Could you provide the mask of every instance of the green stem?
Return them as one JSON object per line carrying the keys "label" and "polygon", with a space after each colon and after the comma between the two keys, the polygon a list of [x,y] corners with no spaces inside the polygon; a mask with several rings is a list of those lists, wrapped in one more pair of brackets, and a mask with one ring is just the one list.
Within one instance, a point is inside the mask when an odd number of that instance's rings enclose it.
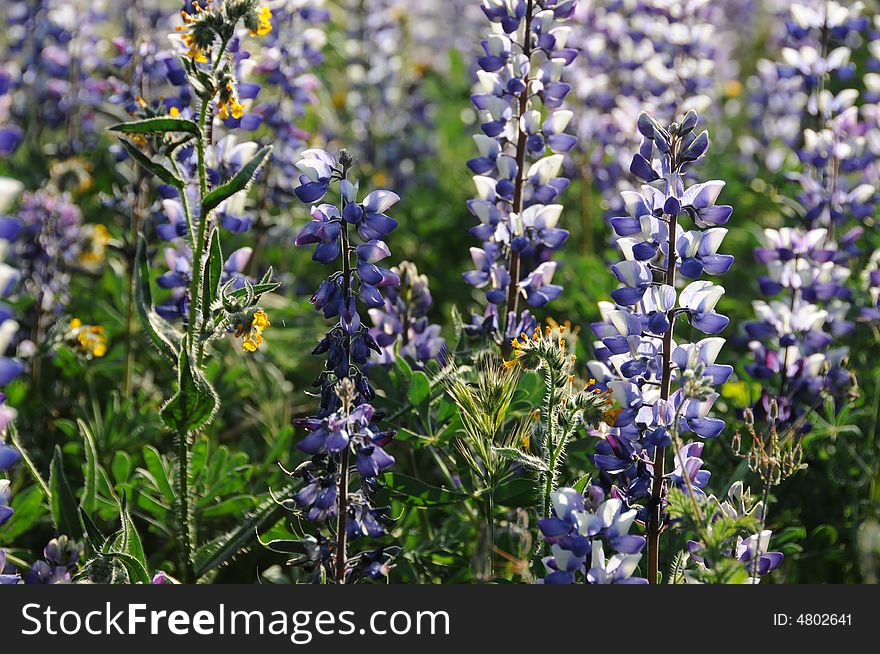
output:
{"label": "green stem", "polygon": [[[193,558],[193,546],[196,539],[196,525],[190,501],[190,434],[185,430],[176,434],[177,444],[177,533],[179,550],[181,582],[190,583],[195,581]],[[203,312],[200,305],[202,297],[202,268],[208,217],[202,205],[192,255],[192,275],[190,291],[190,307],[185,346],[195,353],[194,365],[201,367],[204,351],[203,339],[198,324]],[[203,201],[207,193],[207,179],[205,157],[205,127],[210,99],[203,97],[199,115],[199,133],[197,139],[198,172],[200,197]],[[189,208],[185,189],[181,189],[181,197],[189,233],[193,233],[192,215]],[[187,407],[187,399],[182,397],[182,406]],[[182,384],[180,394],[186,394]]]}
{"label": "green stem", "polygon": [[489,487],[485,507],[486,543],[487,549],[487,561],[488,565],[487,574],[487,581],[489,581],[494,577],[495,571],[495,538],[494,525],[495,505],[494,488]]}

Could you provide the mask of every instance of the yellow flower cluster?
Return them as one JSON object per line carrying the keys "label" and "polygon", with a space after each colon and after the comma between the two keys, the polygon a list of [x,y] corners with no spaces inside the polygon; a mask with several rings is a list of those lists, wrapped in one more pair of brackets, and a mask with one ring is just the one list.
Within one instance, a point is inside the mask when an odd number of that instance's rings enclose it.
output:
{"label": "yellow flower cluster", "polygon": [[244,323],[237,323],[235,334],[236,338],[243,338],[242,349],[247,352],[255,352],[263,341],[262,332],[271,325],[267,314],[261,308],[255,311],[249,326],[245,327]]}
{"label": "yellow flower cluster", "polygon": [[107,246],[111,239],[110,231],[102,224],[87,225],[88,246],[79,256],[80,263],[89,267],[96,266],[104,262]]}
{"label": "yellow flower cluster", "polygon": [[69,322],[69,333],[68,337],[75,342],[79,350],[86,355],[99,358],[104,356],[107,351],[107,345],[103,327],[96,325],[84,325],[81,320],[74,318]]}
{"label": "yellow flower cluster", "polygon": [[231,116],[236,119],[241,118],[244,113],[244,106],[236,98],[232,82],[228,82],[225,87],[225,93],[221,93],[218,102],[218,117],[225,120]]}
{"label": "yellow flower cluster", "polygon": [[[565,336],[566,332],[577,333],[577,328],[573,329],[569,321],[561,325],[549,318],[543,330],[538,327],[530,337],[524,333],[512,340],[513,358],[504,362],[504,366],[509,369],[518,366],[532,370],[545,367],[553,371],[557,380],[565,385],[565,397],[583,407],[591,406],[606,424],[613,426],[622,409],[614,403],[610,390],[595,389],[596,379],[591,379],[579,390],[574,387],[575,379],[573,368],[576,357],[573,353],[569,353]],[[599,396],[595,401],[587,399],[593,395]]]}
{"label": "yellow flower cluster", "polygon": [[268,34],[272,31],[272,26],[271,22],[272,12],[268,6],[261,6],[258,10],[257,14],[258,20],[258,25],[255,31],[250,32],[250,36],[264,36]]}
{"label": "yellow flower cluster", "polygon": [[504,362],[504,366],[509,369],[515,366],[526,363],[526,367],[533,368],[537,366],[537,361],[525,363],[524,358],[539,351],[542,359],[550,358],[547,363],[562,370],[563,367],[568,367],[573,363],[575,356],[566,354],[566,342],[564,335],[570,324],[559,325],[555,321],[549,320],[543,331],[537,327],[530,338],[524,331],[519,338],[512,339],[513,359]]}
{"label": "yellow flower cluster", "polygon": [[[188,49],[187,56],[197,63],[207,63],[207,59],[205,51],[199,47],[195,40],[192,30],[192,25],[198,19],[182,9],[181,16],[185,25],[175,27],[177,31],[182,33],[181,38],[183,43]],[[198,1],[193,3],[196,14],[200,14],[205,11],[200,5]]]}

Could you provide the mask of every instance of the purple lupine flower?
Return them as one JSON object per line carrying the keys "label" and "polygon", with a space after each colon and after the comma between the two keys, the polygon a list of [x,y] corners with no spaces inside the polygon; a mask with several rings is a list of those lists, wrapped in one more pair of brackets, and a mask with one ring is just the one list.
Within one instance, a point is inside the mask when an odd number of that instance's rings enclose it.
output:
{"label": "purple lupine flower", "polygon": [[578,52],[566,43],[570,29],[564,25],[574,10],[575,1],[533,0],[518,2],[484,0],[481,7],[493,26],[482,42],[484,55],[478,58],[477,84],[472,97],[484,133],[474,136],[479,155],[469,161],[478,197],[468,202],[468,209],[480,222],[470,233],[482,241],[481,247],[470,250],[476,269],[463,274],[467,283],[486,290],[487,308],[480,324],[497,327],[496,337],[505,339],[513,325],[520,322],[518,303],[521,296],[530,307],[542,307],[556,298],[563,287],[550,283],[557,265],[547,259],[566,241],[569,232],[556,226],[563,207],[556,201],[569,182],[562,175],[563,155],[575,145],[575,137],[565,132],[574,114],[560,106],[572,87],[562,76]]}
{"label": "purple lupine flower", "polygon": [[[764,230],[762,245],[754,252],[758,261],[767,266],[767,274],[758,279],[761,292],[767,298],[752,303],[758,319],[744,326],[754,360],[746,368],[765,388],[753,412],[762,420],[775,404],[783,428],[810,429],[802,419],[826,395],[840,402],[853,384],[845,367],[848,351],[837,342],[855,327],[849,318],[853,296],[848,284],[852,265],[860,256],[858,244],[863,232],[863,221],[874,214],[878,198],[877,187],[880,160],[870,132],[876,132],[876,108],[863,102],[858,91],[847,86],[853,74],[852,51],[864,39],[870,23],[861,15],[862,7],[829,2],[819,6],[791,5],[778,62],[762,62],[763,76],[780,79],[780,97],[794,117],[788,132],[774,146],[785,155],[777,167],[798,181],[799,226]],[[831,84],[843,90],[830,92]],[[861,317],[870,319],[870,310]]]}
{"label": "purple lupine flower", "polygon": [[7,563],[5,550],[0,549],[0,585],[14,585],[20,583],[20,575],[14,572]]}
{"label": "purple lupine flower", "polygon": [[84,545],[71,541],[65,534],[51,540],[46,546],[43,553],[44,560],[35,562],[29,571],[23,575],[24,584],[52,584],[71,583],[71,573],[76,571],[84,549]]}
{"label": "purple lupine flower", "polygon": [[727,80],[735,79],[736,67],[729,64],[736,37],[730,26],[742,24],[728,22],[724,14],[730,3],[717,3],[701,0],[673,3],[662,0],[640,0],[636,2],[580,2],[575,11],[571,41],[579,45],[580,53],[572,69],[573,96],[578,108],[575,126],[579,144],[574,155],[601,195],[609,217],[621,213],[621,191],[635,190],[629,171],[632,154],[639,147],[635,128],[639,113],[645,110],[665,125],[691,109],[710,116],[714,125],[722,105],[720,96]]}
{"label": "purple lupine flower", "polygon": [[329,12],[325,9],[323,0],[299,0],[295,2],[274,3],[271,8],[273,13],[273,30],[262,38],[262,46],[249,61],[256,63],[253,71],[263,83],[264,91],[241,120],[242,129],[268,128],[269,132],[264,138],[264,144],[272,143],[271,161],[267,167],[265,183],[272,202],[277,205],[288,205],[293,199],[289,182],[296,174],[295,162],[310,136],[302,126],[304,116],[309,108],[317,104],[320,81],[311,71],[323,61],[323,51],[327,41],[324,26],[329,18]]}
{"label": "purple lupine flower", "polygon": [[110,86],[101,70],[104,66],[100,33],[107,19],[107,12],[92,3],[72,4],[58,4],[48,11],[46,4],[12,0],[5,5],[8,56],[3,58],[25,73],[0,83],[0,88],[9,83],[9,93],[13,96],[10,109],[16,124],[5,127],[0,107],[0,151],[11,145],[13,150],[20,138],[20,129],[66,129],[66,137],[61,147],[61,154],[67,156],[93,151],[98,141],[100,108]]}
{"label": "purple lupine flower", "polygon": [[[726,555],[737,560],[744,565],[749,574],[744,583],[756,584],[760,582],[760,578],[779,567],[783,559],[783,553],[768,551],[772,532],[763,528],[759,532],[747,536],[737,535],[735,544]],[[711,518],[707,527],[711,531],[715,522],[721,518],[734,519],[749,516],[763,523],[766,507],[763,501],[754,502],[748,489],[744,488],[742,480],[733,483],[723,501],[719,500],[713,495],[707,498],[706,505],[710,510]],[[698,572],[706,570],[711,564],[702,557],[703,544],[695,541],[688,541],[687,545],[688,559],[697,565],[697,570],[684,570],[685,583],[701,583]]]}
{"label": "purple lupine flower", "polygon": [[[396,228],[397,222],[384,213],[401,198],[389,190],[374,190],[358,201],[359,184],[347,180],[355,161],[345,149],[336,158],[323,150],[309,149],[296,164],[303,174],[294,192],[305,202],[325,198],[334,182],[338,182],[339,206],[325,203],[311,208],[311,219],[294,240],[297,246],[315,246],[314,261],[340,268],[323,281],[311,299],[314,306],[335,323],[317,345],[312,354],[326,355],[323,371],[315,384],[321,400],[315,416],[296,421],[308,431],[297,447],[312,458],[291,475],[303,478],[303,486],[282,504],[318,524],[336,519],[337,550],[323,559],[315,574],[324,569],[340,584],[356,573],[370,578],[372,568],[358,566],[363,553],[350,557],[345,546],[346,539],[363,535],[374,537],[383,534],[389,522],[384,509],[373,506],[379,475],[394,464],[394,458],[384,449],[395,433],[378,430],[374,420],[374,411],[370,401],[375,395],[363,370],[372,352],[382,353],[378,342],[361,318],[362,305],[373,310],[386,304],[385,292],[401,284],[397,271],[376,265],[390,256],[390,250],[384,239]],[[394,556],[388,548],[380,549],[389,556],[376,559],[386,563]],[[359,488],[353,486],[355,477],[360,479]]]}
{"label": "purple lupine flower", "polygon": [[446,344],[440,333],[440,326],[429,322],[427,314],[433,303],[426,276],[419,274],[415,265],[406,261],[391,270],[400,278],[400,287],[389,287],[382,307],[370,309],[369,314],[373,324],[370,333],[382,351],[372,359],[383,366],[394,362],[397,356],[403,356],[420,365],[436,359],[442,366],[446,361]]}
{"label": "purple lupine flower", "polygon": [[[645,583],[645,579],[630,577],[637,567],[646,538],[628,533],[638,513],[635,509],[624,510],[624,503],[618,498],[606,499],[604,491],[596,485],[589,485],[587,499],[573,488],[562,488],[552,493],[553,515],[539,520],[539,528],[546,544],[551,546],[552,555],[543,559],[547,573],[540,583],[551,584],[572,584],[581,578],[588,583]],[[606,561],[604,551],[605,543],[616,552]]]}
{"label": "purple lupine flower", "polygon": [[[611,293],[614,303],[600,303],[601,322],[594,324],[596,358],[588,366],[599,387],[608,389],[621,410],[612,426],[602,435],[592,460],[600,472],[600,482],[610,491],[616,487],[629,505],[640,511],[650,530],[660,528],[656,514],[650,514],[639,504],[650,501],[659,506],[665,501],[655,481],[657,475],[667,476],[665,450],[677,436],[692,434],[702,439],[718,437],[725,423],[710,414],[718,395],[709,389],[728,380],[733,368],[716,362],[725,339],[714,336],[725,328],[729,319],[715,310],[725,290],[708,279],[729,269],[733,257],[717,253],[727,230],[715,226],[730,219],[731,208],[716,204],[723,182],[690,183],[686,169],[704,156],[709,144],[707,132],[695,133],[699,117],[690,111],[680,122],[664,127],[644,113],[636,122],[644,140],[630,167],[633,173],[645,183],[639,192],[629,191],[622,195],[627,214],[611,219],[623,260],[611,267],[621,287]],[[674,484],[687,479],[700,490],[709,478],[700,458],[702,442],[683,446],[684,470],[677,460],[671,478]],[[627,570],[627,560],[599,558],[594,577],[612,581]],[[695,343],[684,343],[674,331],[678,320],[687,320],[694,329],[708,336]],[[679,279],[696,278],[678,291]],[[690,387],[695,380],[699,381],[699,394]]]}
{"label": "purple lupine flower", "polygon": [[417,180],[430,181],[423,165],[436,150],[437,131],[434,124],[434,107],[425,93],[426,72],[435,64],[437,51],[431,52],[431,59],[421,62],[414,57],[413,48],[424,44],[415,39],[413,32],[422,25],[414,13],[429,8],[398,0],[346,0],[344,29],[348,37],[345,50],[345,86],[341,91],[343,102],[338,111],[343,128],[337,138],[349,144],[366,164],[373,179],[391,185],[402,192]]}

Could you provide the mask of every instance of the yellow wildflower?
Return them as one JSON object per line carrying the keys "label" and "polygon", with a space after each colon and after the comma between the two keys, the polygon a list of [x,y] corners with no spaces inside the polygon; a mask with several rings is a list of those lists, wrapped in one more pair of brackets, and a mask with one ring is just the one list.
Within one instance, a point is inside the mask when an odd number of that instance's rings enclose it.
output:
{"label": "yellow wildflower", "polygon": [[248,327],[243,323],[237,323],[235,335],[238,338],[243,338],[242,345],[243,351],[255,353],[264,339],[262,335],[263,330],[271,325],[267,314],[261,309],[256,309]]}
{"label": "yellow wildflower", "polygon": [[268,34],[272,31],[272,26],[271,22],[272,12],[268,6],[261,6],[258,10],[257,14],[258,20],[258,24],[255,32],[253,31],[249,34],[252,36],[264,36]]}
{"label": "yellow wildflower", "polygon": [[96,325],[84,325],[81,320],[77,318],[72,318],[69,324],[69,329],[68,338],[76,344],[76,348],[82,353],[90,357],[104,357],[107,351],[107,345],[103,327]]}

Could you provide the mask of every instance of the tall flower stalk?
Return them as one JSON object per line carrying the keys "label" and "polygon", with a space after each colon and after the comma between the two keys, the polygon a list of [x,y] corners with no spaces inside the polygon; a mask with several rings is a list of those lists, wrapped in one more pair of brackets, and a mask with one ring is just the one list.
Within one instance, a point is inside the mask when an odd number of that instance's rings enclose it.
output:
{"label": "tall flower stalk", "polygon": [[[733,209],[715,204],[724,182],[713,181],[685,186],[686,168],[703,157],[710,143],[706,131],[696,135],[697,114],[691,111],[679,122],[663,127],[646,114],[641,114],[637,123],[644,142],[631,163],[631,172],[644,183],[640,192],[623,193],[628,215],[611,219],[624,260],[611,267],[622,287],[612,292],[613,302],[600,305],[604,321],[593,326],[600,340],[596,347],[597,360],[589,365],[594,376],[609,390],[622,409],[613,426],[598,444],[594,460],[607,487],[617,486],[631,504],[642,504],[640,512],[647,529],[648,547],[647,578],[652,584],[658,581],[660,537],[665,525],[664,503],[668,483],[666,453],[673,434],[693,433],[702,438],[717,437],[725,422],[707,415],[719,394],[707,392],[702,400],[685,394],[686,380],[695,376],[714,386],[724,383],[732,373],[732,367],[714,363],[725,339],[710,337],[692,344],[675,340],[675,323],[684,317],[698,331],[711,335],[721,332],[730,321],[714,310],[725,289],[701,277],[726,273],[734,257],[717,253],[727,230],[719,226],[727,222]],[[684,215],[696,229],[685,229],[678,222]],[[676,285],[681,278],[694,280],[678,292]]]}
{"label": "tall flower stalk", "polygon": [[281,547],[281,551],[301,551],[308,555],[293,563],[309,566],[316,580],[331,579],[340,585],[364,578],[376,579],[387,575],[396,548],[385,547],[352,555],[348,551],[349,541],[360,536],[381,537],[390,521],[384,509],[375,507],[373,500],[380,473],[394,465],[394,458],[383,449],[394,433],[380,431],[373,421],[374,410],[370,403],[375,394],[363,370],[372,352],[378,353],[382,350],[361,317],[362,305],[374,310],[386,304],[382,289],[401,284],[396,272],[376,265],[391,254],[384,240],[397,227],[397,222],[383,213],[400,199],[393,191],[375,190],[358,202],[359,183],[347,179],[356,161],[345,149],[336,157],[323,150],[311,149],[304,151],[296,166],[304,173],[294,191],[301,202],[319,202],[334,185],[338,185],[339,205],[323,203],[311,207],[311,219],[296,237],[296,246],[315,246],[313,260],[325,265],[334,264],[338,267],[321,284],[311,300],[317,310],[336,322],[312,353],[327,356],[324,369],[315,383],[320,399],[316,416],[296,421],[309,432],[297,447],[313,458],[290,474],[304,483],[285,506],[297,510],[305,519],[321,524],[336,524],[327,537],[319,530],[317,538]]}
{"label": "tall flower stalk", "polygon": [[541,307],[559,296],[563,287],[551,283],[557,266],[548,256],[568,239],[569,232],[556,226],[563,208],[554,202],[569,183],[561,174],[564,155],[575,145],[575,137],[565,132],[573,113],[560,108],[571,87],[561,77],[578,52],[566,44],[570,28],[562,24],[574,13],[575,0],[483,0],[482,9],[493,25],[481,44],[486,54],[478,59],[478,83],[472,101],[480,116],[482,133],[474,136],[480,155],[468,162],[479,196],[468,203],[469,211],[481,221],[470,233],[483,242],[481,248],[470,248],[475,270],[464,273],[465,282],[485,290],[488,304],[484,319],[500,337],[505,351],[510,351],[510,339],[518,334],[520,297],[533,307]]}
{"label": "tall flower stalk", "polygon": [[[271,30],[270,11],[253,0],[230,0],[188,13],[182,12],[183,24],[178,29],[186,53],[181,59],[189,85],[198,101],[197,120],[184,119],[176,108],[167,114],[116,125],[109,129],[124,136],[122,144],[131,158],[162,183],[174,189],[182,208],[185,239],[192,253],[188,292],[180,303],[184,310],[184,330],[179,329],[156,312],[151,299],[145,240],[140,237],[138,257],[138,306],[142,324],[156,348],[176,367],[178,390],[164,405],[160,415],[176,441],[176,533],[181,581],[190,583],[196,580],[193,556],[198,536],[191,505],[190,452],[193,435],[211,422],[221,401],[205,375],[208,342],[231,332],[241,338],[244,351],[255,351],[262,341],[262,332],[270,324],[266,313],[257,306],[261,295],[277,288],[269,272],[258,285],[246,282],[241,289],[221,282],[224,262],[218,228],[212,212],[225,201],[248,187],[268,155],[271,148],[260,149],[232,177],[216,185],[209,182],[206,155],[213,131],[213,111],[219,116],[242,114],[244,109],[238,98],[232,60],[226,51],[240,22],[255,35]],[[192,187],[185,182],[181,165],[186,158],[185,151],[194,146],[196,154],[196,174]]]}

